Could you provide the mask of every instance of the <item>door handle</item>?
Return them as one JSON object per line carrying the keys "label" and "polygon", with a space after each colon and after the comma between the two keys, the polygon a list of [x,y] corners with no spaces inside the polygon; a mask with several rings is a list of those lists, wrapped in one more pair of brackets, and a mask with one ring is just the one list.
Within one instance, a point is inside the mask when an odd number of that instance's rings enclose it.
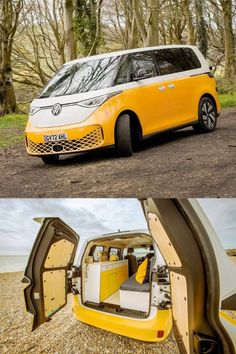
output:
{"label": "door handle", "polygon": [[168,86],[170,89],[175,88],[175,84],[169,84]]}
{"label": "door handle", "polygon": [[161,91],[163,91],[167,88],[164,86],[160,86],[159,89]]}

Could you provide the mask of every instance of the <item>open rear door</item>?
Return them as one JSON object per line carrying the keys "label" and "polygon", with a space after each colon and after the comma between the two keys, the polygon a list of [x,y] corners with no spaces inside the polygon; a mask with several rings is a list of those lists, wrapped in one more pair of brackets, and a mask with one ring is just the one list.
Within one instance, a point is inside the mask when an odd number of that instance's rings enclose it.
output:
{"label": "open rear door", "polygon": [[229,262],[214,230],[196,200],[187,200],[153,199],[149,198],[141,202],[148,224],[150,233],[157,244],[169,268],[171,289],[173,324],[175,336],[181,354],[224,354],[235,354],[235,338],[234,321],[229,319],[226,325],[226,315],[223,317],[219,310],[222,306],[223,298],[228,305],[227,309],[232,309],[235,298],[236,276],[235,270]]}
{"label": "open rear door", "polygon": [[79,240],[79,236],[68,226],[64,222],[58,218],[47,218],[43,219],[35,219],[43,224],[41,227],[31,252],[22,282],[29,284],[24,290],[26,309],[33,317],[32,331],[36,329],[38,326],[47,321],[67,303],[67,295],[70,291],[70,287],[68,284],[68,271],[73,264]]}

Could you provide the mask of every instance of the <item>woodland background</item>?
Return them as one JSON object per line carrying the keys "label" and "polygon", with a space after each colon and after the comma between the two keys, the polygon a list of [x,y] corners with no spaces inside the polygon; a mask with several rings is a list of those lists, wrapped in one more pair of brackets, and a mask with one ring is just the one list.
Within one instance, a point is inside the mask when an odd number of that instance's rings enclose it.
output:
{"label": "woodland background", "polygon": [[66,61],[76,58],[116,50],[165,44],[192,44],[197,45],[212,65],[218,81],[218,86],[221,93],[235,94],[236,80],[236,0],[47,0],[0,0],[0,114],[16,112],[26,112],[30,101],[39,93],[42,88]]}

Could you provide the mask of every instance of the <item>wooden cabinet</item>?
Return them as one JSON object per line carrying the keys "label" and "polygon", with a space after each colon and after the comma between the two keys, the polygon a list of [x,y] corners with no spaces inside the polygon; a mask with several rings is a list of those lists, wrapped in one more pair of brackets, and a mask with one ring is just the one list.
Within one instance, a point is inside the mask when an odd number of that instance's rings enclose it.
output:
{"label": "wooden cabinet", "polygon": [[121,260],[123,261],[103,262],[99,262],[87,264],[85,286],[85,295],[86,301],[89,301],[97,303],[104,301],[108,297],[119,289],[121,284],[128,278],[128,260]]}

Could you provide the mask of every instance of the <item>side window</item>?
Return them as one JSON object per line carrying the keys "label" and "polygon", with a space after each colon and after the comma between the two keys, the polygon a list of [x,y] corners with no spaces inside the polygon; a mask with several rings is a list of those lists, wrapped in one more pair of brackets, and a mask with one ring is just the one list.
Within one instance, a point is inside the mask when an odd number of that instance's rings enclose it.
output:
{"label": "side window", "polygon": [[132,70],[133,78],[148,77],[153,77],[157,76],[156,66],[153,57],[150,53],[146,52],[142,52],[144,53],[136,53],[132,54],[131,59],[132,57]]}
{"label": "side window", "polygon": [[100,261],[100,256],[103,252],[104,248],[103,246],[96,246],[93,254],[94,261]]}
{"label": "side window", "polygon": [[128,249],[126,248],[124,248],[123,251],[123,259],[126,255],[127,257],[128,251],[127,253]]}
{"label": "side window", "polygon": [[194,51],[190,48],[173,48],[169,49],[163,49],[155,51],[155,56],[158,64],[160,75],[166,75],[199,68],[202,67]]}
{"label": "side window", "polygon": [[109,249],[109,256],[114,255],[118,256],[120,259],[121,249],[119,248],[115,248],[113,247]]}
{"label": "side window", "polygon": [[131,63],[127,56],[123,61],[118,72],[116,80],[116,85],[124,84],[130,82],[130,65]]}

